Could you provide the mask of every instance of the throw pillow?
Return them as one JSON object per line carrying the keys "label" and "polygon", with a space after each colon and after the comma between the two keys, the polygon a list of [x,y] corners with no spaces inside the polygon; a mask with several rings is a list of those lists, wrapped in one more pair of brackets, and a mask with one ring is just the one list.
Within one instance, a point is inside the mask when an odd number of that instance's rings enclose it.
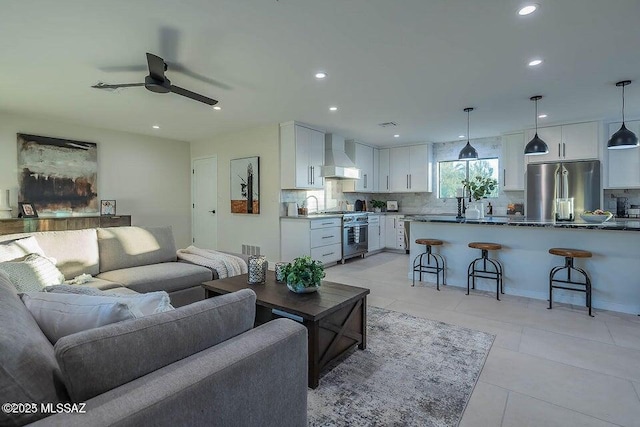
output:
{"label": "throw pillow", "polygon": [[61,337],[89,329],[97,328],[108,324],[141,317],[159,312],[172,310],[167,292],[156,292],[134,296],[103,296],[48,292],[29,292],[21,295],[23,302],[47,338],[54,344]]}
{"label": "throw pillow", "polygon": [[39,245],[35,237],[31,236],[29,237],[0,243],[0,262],[10,261],[21,258],[27,255],[34,253],[43,256],[45,255],[42,249]]}
{"label": "throw pillow", "polygon": [[0,271],[4,272],[19,292],[41,291],[45,286],[55,285],[63,283],[65,279],[63,274],[59,271],[53,262],[46,257],[33,253],[19,260],[0,262]]}

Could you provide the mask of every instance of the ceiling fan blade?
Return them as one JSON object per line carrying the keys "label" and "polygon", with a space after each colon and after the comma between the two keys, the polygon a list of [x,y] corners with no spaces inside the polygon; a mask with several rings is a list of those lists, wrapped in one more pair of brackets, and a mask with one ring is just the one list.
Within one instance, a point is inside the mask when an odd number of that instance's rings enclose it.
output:
{"label": "ceiling fan blade", "polygon": [[117,84],[106,84],[101,82],[97,84],[92,86],[92,88],[103,89],[114,89],[128,87],[136,87],[145,86],[145,83],[139,83]]}
{"label": "ceiling fan blade", "polygon": [[195,100],[212,106],[218,103],[218,101],[196,93],[174,85],[171,85],[170,90],[172,92],[189,98]]}
{"label": "ceiling fan blade", "polygon": [[163,59],[155,55],[150,53],[146,53],[149,71],[149,75],[154,79],[163,82],[165,79],[164,71],[165,73],[165,63]]}
{"label": "ceiling fan blade", "polygon": [[194,79],[204,82],[222,89],[229,90],[233,89],[229,85],[194,72],[180,64],[171,62],[167,64],[172,72],[179,72],[188,76]]}

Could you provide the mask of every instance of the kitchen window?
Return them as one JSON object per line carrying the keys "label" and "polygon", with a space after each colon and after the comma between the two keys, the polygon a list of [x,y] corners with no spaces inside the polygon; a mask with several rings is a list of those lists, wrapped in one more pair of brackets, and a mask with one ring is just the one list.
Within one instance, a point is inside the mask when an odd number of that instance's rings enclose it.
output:
{"label": "kitchen window", "polygon": [[[438,162],[438,198],[455,198],[457,194],[457,190],[462,187],[462,180],[477,177],[475,176],[489,177],[498,181],[499,161],[498,157],[466,161],[457,160],[451,161],[442,161]],[[493,198],[498,197],[498,185],[488,197]]]}

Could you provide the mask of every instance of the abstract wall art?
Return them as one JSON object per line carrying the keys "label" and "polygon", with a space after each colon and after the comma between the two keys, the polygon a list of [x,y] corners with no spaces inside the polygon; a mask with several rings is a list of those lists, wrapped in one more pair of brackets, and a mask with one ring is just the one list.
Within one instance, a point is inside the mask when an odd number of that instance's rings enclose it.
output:
{"label": "abstract wall art", "polygon": [[100,211],[97,196],[97,145],[93,143],[24,134],[18,134],[17,139],[19,195],[19,201],[27,201],[33,204],[38,209],[40,216],[53,216],[61,214],[78,215],[96,214]]}
{"label": "abstract wall art", "polygon": [[259,214],[259,156],[231,160],[230,170],[231,172],[231,213]]}

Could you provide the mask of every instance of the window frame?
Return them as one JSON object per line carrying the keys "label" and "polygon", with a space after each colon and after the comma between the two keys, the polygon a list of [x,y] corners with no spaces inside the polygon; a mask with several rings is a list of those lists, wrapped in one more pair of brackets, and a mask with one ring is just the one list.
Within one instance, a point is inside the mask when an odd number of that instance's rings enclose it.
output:
{"label": "window frame", "polygon": [[[498,156],[494,157],[489,157],[481,158],[470,160],[461,160],[457,159],[449,160],[441,160],[437,161],[437,199],[454,199],[457,197],[445,197],[441,196],[441,176],[440,167],[441,163],[465,162],[465,179],[469,180],[470,167],[469,166],[471,162],[483,161],[492,160],[497,160],[497,165],[496,170],[499,171],[500,158]],[[496,187],[496,196],[488,196],[487,199],[495,199],[499,197],[500,187],[499,172],[497,172],[498,177],[494,179],[499,183]]]}

